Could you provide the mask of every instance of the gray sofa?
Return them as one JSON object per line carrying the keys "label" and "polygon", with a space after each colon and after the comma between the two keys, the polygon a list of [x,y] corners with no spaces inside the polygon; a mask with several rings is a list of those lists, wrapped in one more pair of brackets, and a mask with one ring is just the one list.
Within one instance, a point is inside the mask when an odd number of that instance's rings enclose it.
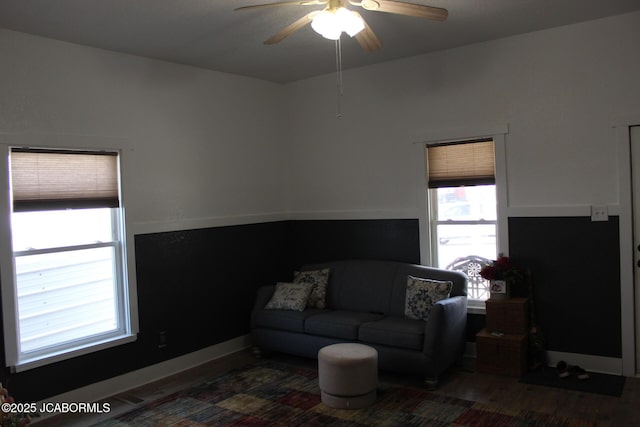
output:
{"label": "gray sofa", "polygon": [[[329,268],[330,272],[326,295],[326,309],[306,308],[302,311],[264,308],[274,293],[275,285],[259,288],[252,315],[251,326],[252,345],[259,350],[275,351],[316,359],[319,349],[327,345],[343,342],[360,342],[378,349],[379,369],[422,376],[430,386],[436,386],[439,375],[462,357],[465,345],[465,333],[467,314],[467,277],[463,273],[392,261],[349,260],[323,263],[303,266],[299,271],[315,271]],[[405,317],[405,300],[408,276],[452,282],[450,297],[439,301],[433,305],[426,321],[413,319]]]}

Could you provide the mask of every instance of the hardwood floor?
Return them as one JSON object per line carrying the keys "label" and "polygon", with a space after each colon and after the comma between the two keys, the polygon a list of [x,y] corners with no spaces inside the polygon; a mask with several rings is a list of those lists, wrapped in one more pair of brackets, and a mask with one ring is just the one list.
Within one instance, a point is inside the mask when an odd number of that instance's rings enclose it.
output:
{"label": "hardwood floor", "polygon": [[438,393],[474,401],[500,408],[507,413],[517,412],[524,409],[549,414],[567,417],[573,417],[590,420],[601,426],[635,426],[640,424],[640,378],[627,378],[621,397],[617,397],[525,384],[513,378],[462,371],[451,376],[449,381],[441,385],[438,389]]}
{"label": "hardwood floor", "polygon": [[[622,396],[616,397],[524,384],[513,378],[500,376],[476,373],[473,369],[473,360],[466,360],[464,364],[445,378],[437,389],[436,393],[478,402],[509,414],[525,409],[560,416],[587,419],[603,426],[634,426],[640,424],[640,378],[627,378]],[[205,377],[212,377],[249,364],[256,360],[249,351],[243,351],[216,360],[192,369],[111,397],[108,401],[111,405],[111,411],[108,415],[74,416],[60,416],[36,421],[33,425],[37,427],[61,426],[68,427],[86,427],[92,424],[131,410],[137,406],[198,383]],[[297,363],[313,365],[314,361],[302,359],[293,359],[286,356],[276,356]],[[415,383],[415,379],[407,379],[408,382]]]}

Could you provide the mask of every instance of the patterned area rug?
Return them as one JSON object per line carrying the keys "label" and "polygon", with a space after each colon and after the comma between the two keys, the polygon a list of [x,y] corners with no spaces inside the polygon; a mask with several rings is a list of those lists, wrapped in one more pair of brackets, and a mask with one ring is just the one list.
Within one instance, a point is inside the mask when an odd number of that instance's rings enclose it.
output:
{"label": "patterned area rug", "polygon": [[587,420],[565,418],[529,411],[506,413],[497,407],[466,400],[445,396],[417,387],[380,382],[378,389],[378,396],[375,404],[364,409],[352,410],[341,410],[329,408],[321,402],[316,370],[273,361],[264,360],[245,368],[207,381],[195,387],[177,392],[97,425],[102,427],[147,426],[333,426],[575,426],[590,426],[595,424]]}

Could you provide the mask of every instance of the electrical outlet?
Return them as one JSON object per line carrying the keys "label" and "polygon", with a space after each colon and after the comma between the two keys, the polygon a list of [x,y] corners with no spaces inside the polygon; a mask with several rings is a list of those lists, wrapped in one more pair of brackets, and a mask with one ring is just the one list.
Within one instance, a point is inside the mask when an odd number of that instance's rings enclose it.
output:
{"label": "electrical outlet", "polygon": [[160,331],[158,337],[158,348],[165,348],[167,345],[167,336],[166,331]]}
{"label": "electrical outlet", "polygon": [[592,206],[591,207],[591,220],[594,221],[608,221],[608,207],[605,205],[594,205]]}

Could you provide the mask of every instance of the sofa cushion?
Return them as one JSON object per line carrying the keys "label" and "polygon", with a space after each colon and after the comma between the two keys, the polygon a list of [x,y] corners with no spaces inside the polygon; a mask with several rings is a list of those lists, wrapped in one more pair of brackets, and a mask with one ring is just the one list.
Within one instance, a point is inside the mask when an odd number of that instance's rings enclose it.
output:
{"label": "sofa cushion", "polygon": [[318,314],[323,312],[323,310],[315,309],[308,309],[301,311],[274,309],[263,309],[255,311],[253,320],[254,328],[265,328],[282,330],[301,333],[304,333],[304,325],[305,319],[312,315]]}
{"label": "sofa cushion", "polygon": [[422,320],[416,320],[403,317],[386,317],[379,320],[362,324],[359,331],[359,340],[364,343],[378,344],[415,350],[422,350],[424,345],[424,337],[426,322]]}
{"label": "sofa cushion", "polygon": [[324,336],[350,340],[357,340],[358,338],[360,325],[364,323],[380,319],[384,316],[379,314],[363,312],[347,311],[338,310],[313,315],[307,318],[304,325],[305,332],[309,334]]}
{"label": "sofa cushion", "polygon": [[309,295],[312,289],[312,285],[301,283],[286,283],[278,282],[276,286],[275,290],[271,298],[264,308],[267,309],[279,309],[303,311],[305,309]]}
{"label": "sofa cushion", "polygon": [[452,285],[452,281],[442,281],[417,278],[412,276],[408,276],[405,303],[405,315],[411,319],[424,320],[428,320],[431,308],[436,302],[449,297]]}
{"label": "sofa cushion", "polygon": [[449,297],[466,295],[467,278],[464,273],[416,265],[404,264],[400,263],[394,283],[392,296],[390,302],[390,310],[388,315],[400,317],[405,316],[404,312],[406,299],[407,280],[407,276],[443,281],[452,281],[453,285]]}
{"label": "sofa cushion", "polygon": [[330,269],[326,268],[325,269],[309,271],[294,271],[294,283],[306,283],[312,285],[312,290],[307,301],[307,308],[317,308],[322,309],[326,308],[326,298],[327,286],[329,279]]}

